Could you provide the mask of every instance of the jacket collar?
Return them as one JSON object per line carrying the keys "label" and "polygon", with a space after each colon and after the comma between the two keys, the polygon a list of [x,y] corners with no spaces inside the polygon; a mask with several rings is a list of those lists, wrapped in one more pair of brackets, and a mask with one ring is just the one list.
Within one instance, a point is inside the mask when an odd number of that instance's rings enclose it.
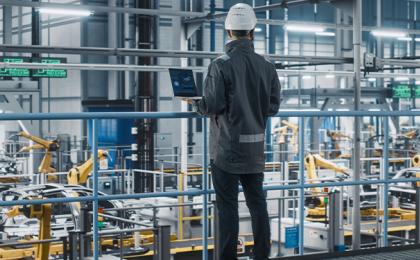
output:
{"label": "jacket collar", "polygon": [[244,39],[240,39],[233,41],[232,41],[226,44],[225,48],[226,50],[226,54],[230,53],[231,52],[235,49],[238,49],[244,52],[254,52],[254,46],[252,41],[248,39],[242,38]]}

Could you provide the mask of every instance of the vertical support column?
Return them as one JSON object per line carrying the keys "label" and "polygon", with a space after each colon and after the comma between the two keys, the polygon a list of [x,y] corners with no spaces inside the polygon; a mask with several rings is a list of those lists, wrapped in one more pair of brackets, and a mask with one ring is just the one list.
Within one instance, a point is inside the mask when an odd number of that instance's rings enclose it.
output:
{"label": "vertical support column", "polygon": [[[215,29],[216,31],[215,23],[216,22],[212,21],[210,23],[210,51],[214,52],[215,50]],[[210,13],[215,13],[215,6],[216,8],[215,0],[210,0]]]}
{"label": "vertical support column", "polygon": [[416,211],[415,214],[415,243],[418,244],[420,243],[420,203],[418,203],[420,200],[420,187],[416,185],[415,190],[416,192],[415,197],[416,201],[415,210]]}
{"label": "vertical support column", "polygon": [[220,257],[220,243],[219,221],[219,217],[217,207],[217,203],[215,199],[213,202],[214,211],[213,209],[214,215],[214,222],[213,220],[214,226],[214,241],[213,260],[219,259]]}
{"label": "vertical support column", "polygon": [[[5,5],[2,6],[3,12],[3,44],[12,44],[12,6],[3,6]],[[3,53],[6,57],[7,53]],[[20,16],[19,19],[21,19]]]}
{"label": "vertical support column", "polygon": [[[377,26],[378,28],[382,27],[382,23],[383,19],[382,10],[383,7],[382,2],[384,0],[377,0],[377,15],[376,13],[377,19]],[[377,42],[376,43],[376,57],[381,58],[383,58],[384,46],[382,37],[378,36],[376,38]],[[385,87],[384,84],[384,79],[382,78],[377,78],[377,86],[380,87]]]}
{"label": "vertical support column", "polygon": [[93,136],[93,141],[92,139],[93,147],[93,152],[92,150],[94,160],[93,165],[93,192],[94,196],[93,207],[93,247],[94,259],[97,260],[99,255],[98,252],[98,169],[97,165],[98,147],[98,119],[93,119],[93,124],[92,122],[93,130],[92,128]]}
{"label": "vertical support column", "polygon": [[[276,33],[274,26],[271,26],[267,24],[266,27],[266,35],[265,39],[266,41],[267,53],[270,54],[275,54],[276,48],[276,38],[275,31]],[[273,150],[272,143],[272,137],[271,133],[272,129],[272,119],[270,116],[267,121],[266,134],[267,148],[267,152],[269,152],[267,155],[267,161],[269,162],[273,162],[274,154],[270,152],[274,151]],[[272,11],[266,11],[266,19],[270,19],[272,15],[271,14]],[[267,0],[265,5],[270,5],[271,0]]]}
{"label": "vertical support column", "polygon": [[328,224],[329,230],[328,229],[329,235],[328,241],[329,245],[329,252],[334,252],[335,250],[335,245],[338,245],[340,242],[340,216],[341,218],[339,207],[340,209],[340,192],[338,191],[334,191],[329,194],[329,226]]}
{"label": "vertical support column", "polygon": [[[299,120],[299,130],[300,128],[299,135],[299,170],[300,182],[299,206],[299,255],[303,255],[304,253],[304,197],[304,170],[305,168],[304,163],[305,147],[304,138],[305,140],[304,121],[304,117],[300,117]],[[280,247],[280,242],[279,245]]]}
{"label": "vertical support column", "polygon": [[160,226],[159,225],[158,230],[154,231],[154,251],[153,260],[166,260],[171,259],[170,252],[170,226],[168,225],[163,225],[165,226]]}
{"label": "vertical support column", "polygon": [[383,169],[385,182],[382,197],[383,195],[384,207],[384,217],[383,222],[384,228],[383,243],[384,247],[388,246],[388,196],[389,174],[389,117],[387,116],[385,117],[384,118],[384,147],[383,149],[384,153],[383,158],[384,156],[384,162]]}
{"label": "vertical support column", "polygon": [[[117,13],[111,12],[108,15],[108,48],[117,48],[118,37],[117,28],[118,21],[117,20]],[[120,72],[114,71],[108,71],[108,100],[114,100],[119,99],[118,92],[119,85],[118,78],[118,73]],[[117,64],[117,56],[108,56],[108,64]],[[117,0],[108,0],[108,6],[116,6]]]}
{"label": "vertical support column", "polygon": [[[354,63],[354,111],[360,111],[361,89],[360,90],[361,72],[360,68],[361,62],[361,37],[362,33],[361,28],[361,21],[362,17],[361,15],[362,7],[361,0],[353,0],[353,41]],[[357,250],[360,249],[360,225],[361,221],[360,210],[360,185],[354,185],[353,188],[354,192],[353,201],[353,233],[352,237],[353,245],[353,250]],[[355,117],[354,134],[354,181],[360,181],[360,153],[361,121],[361,117]]]}
{"label": "vertical support column", "polygon": [[207,190],[207,183],[208,175],[207,168],[208,170],[207,163],[207,118],[204,117],[202,121],[202,145],[203,149],[202,150],[203,154],[202,155],[202,188],[204,192],[203,197],[203,216],[202,220],[203,222],[202,226],[203,230],[202,229],[203,239],[203,253],[202,258],[203,260],[207,260],[208,258],[208,208],[207,197],[208,199]]}

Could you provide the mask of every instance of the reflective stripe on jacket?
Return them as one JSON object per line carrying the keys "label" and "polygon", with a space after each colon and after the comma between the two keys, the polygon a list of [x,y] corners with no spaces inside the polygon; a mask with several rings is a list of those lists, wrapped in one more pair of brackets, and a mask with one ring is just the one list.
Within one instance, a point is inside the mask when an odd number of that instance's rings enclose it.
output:
{"label": "reflective stripe on jacket", "polygon": [[260,173],[264,171],[265,163],[264,146],[265,142],[265,130],[268,117],[277,115],[280,104],[280,85],[277,73],[273,64],[254,52],[254,47],[252,41],[248,39],[239,39],[226,44],[226,54],[211,62],[208,68],[208,73],[203,86],[203,98],[199,100],[193,100],[194,111],[203,116],[211,116],[209,148],[210,157],[218,167],[227,172],[238,174]]}

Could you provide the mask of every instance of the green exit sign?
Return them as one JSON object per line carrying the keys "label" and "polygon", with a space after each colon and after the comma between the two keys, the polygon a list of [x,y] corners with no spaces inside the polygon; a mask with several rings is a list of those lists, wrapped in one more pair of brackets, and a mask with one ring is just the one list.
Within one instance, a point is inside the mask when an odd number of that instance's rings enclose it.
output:
{"label": "green exit sign", "polygon": [[415,98],[420,98],[420,86],[413,86],[412,89],[412,97]]}
{"label": "green exit sign", "polygon": [[[0,77],[30,77],[30,70],[28,69],[23,69],[7,68],[3,68],[5,69],[0,69]],[[0,62],[7,63],[29,63],[31,58],[27,57],[13,57],[1,56],[0,58]]]}
{"label": "green exit sign", "polygon": [[[66,78],[67,76],[67,70],[53,69],[32,69],[32,77],[36,77],[41,78],[39,77],[52,78]],[[33,57],[32,59],[32,63],[54,64],[58,64],[67,63],[67,59],[65,58],[55,58]]]}
{"label": "green exit sign", "polygon": [[397,85],[392,87],[392,98],[410,98],[412,97],[411,88],[409,85]]}

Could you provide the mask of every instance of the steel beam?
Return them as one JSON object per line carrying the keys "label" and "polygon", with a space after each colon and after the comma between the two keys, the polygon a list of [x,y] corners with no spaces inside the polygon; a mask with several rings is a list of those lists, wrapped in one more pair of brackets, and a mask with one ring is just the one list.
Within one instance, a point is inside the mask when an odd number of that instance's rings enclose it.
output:
{"label": "steel beam", "polygon": [[[297,0],[293,1],[287,1],[289,2],[283,1],[282,3],[276,4],[257,7],[253,8],[255,12],[263,12],[276,9],[293,7],[305,5],[310,4],[325,2],[329,2],[332,0],[319,0],[315,1],[311,0]],[[212,13],[199,17],[187,19],[184,20],[185,23],[191,23],[204,22],[204,21],[217,19],[224,18],[227,16],[228,12],[224,12],[220,13],[212,14]]]}
{"label": "steel beam", "polygon": [[79,10],[95,12],[116,13],[144,14],[147,15],[165,15],[170,16],[193,17],[202,16],[204,13],[196,12],[177,11],[169,10],[161,10],[163,9],[156,10],[152,9],[130,8],[121,7],[103,6],[83,5],[65,4],[53,3],[37,2],[33,2],[10,0],[0,0],[0,5],[7,6],[16,6],[38,8],[65,9],[66,10]]}
{"label": "steel beam", "polygon": [[[215,59],[225,54],[222,52],[188,51],[182,50],[163,50],[112,48],[75,47],[55,46],[42,46],[22,45],[0,44],[0,52],[37,53],[62,54],[85,55],[126,56],[151,57],[185,58],[210,59]],[[353,63],[353,58],[340,57],[318,56],[281,55],[277,54],[263,54],[262,56],[269,60],[274,61],[303,62],[325,62],[337,64],[346,63]]]}
{"label": "steel beam", "polygon": [[[361,64],[361,53],[362,33],[361,29],[362,19],[362,4],[361,0],[353,0],[353,23],[354,27],[353,34],[353,47],[354,63],[353,68],[355,74],[354,81],[354,111],[361,111],[361,90],[360,86],[361,80],[361,72],[360,68]],[[353,231],[352,240],[353,250],[359,250],[360,248],[361,221],[360,208],[360,186],[356,184],[353,188]],[[354,161],[353,178],[356,182],[360,180],[360,166],[361,128],[361,118],[357,116],[354,120],[354,155],[353,159]]]}

